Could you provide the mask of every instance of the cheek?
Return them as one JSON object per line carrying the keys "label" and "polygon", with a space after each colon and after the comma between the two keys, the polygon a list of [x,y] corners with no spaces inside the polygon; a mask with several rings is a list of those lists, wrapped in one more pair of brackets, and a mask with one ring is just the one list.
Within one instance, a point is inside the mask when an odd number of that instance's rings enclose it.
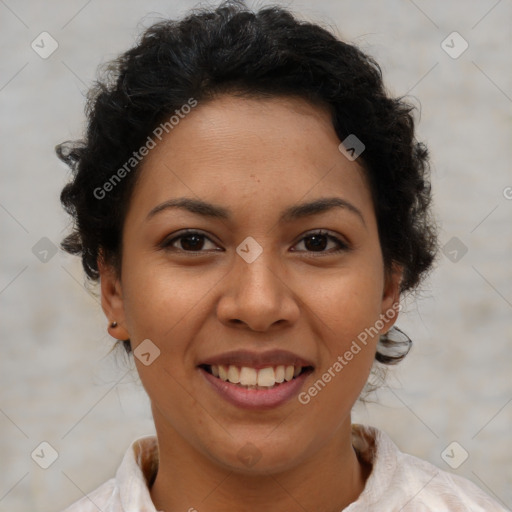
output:
{"label": "cheek", "polygon": [[324,288],[322,293],[316,293],[315,314],[320,319],[318,323],[323,347],[321,361],[321,366],[300,397],[301,403],[309,408],[309,417],[314,424],[318,418],[322,416],[323,428],[326,433],[339,426],[349,413],[367,381],[375,359],[375,351],[379,336],[376,324],[380,317],[380,310],[382,290],[378,274],[352,275],[337,279]]}
{"label": "cheek", "polygon": [[126,259],[126,279],[123,284],[125,312],[130,333],[134,337],[134,342],[148,337],[156,342],[169,344],[168,340],[179,339],[179,334],[183,329],[192,325],[190,318],[202,313],[205,301],[205,296],[215,285],[218,280],[201,271],[199,268],[180,268],[148,258],[141,255],[138,260],[134,257]]}
{"label": "cheek", "polygon": [[357,269],[347,269],[323,278],[314,282],[308,280],[304,281],[305,300],[310,306],[321,321],[329,339],[334,340],[334,346],[337,342],[342,345],[351,339],[355,338],[360,332],[374,324],[380,317],[382,303],[383,283],[383,276],[379,271],[379,267],[363,266]]}
{"label": "cheek", "polygon": [[[174,410],[176,416],[173,423],[181,416],[186,417],[194,407],[194,401],[190,399],[189,393],[184,391],[184,384],[191,376],[187,373],[190,342],[194,337],[195,329],[202,323],[199,319],[204,312],[204,297],[208,289],[204,287],[209,283],[197,273],[193,275],[160,263],[151,262],[150,258],[143,259],[142,255],[138,261],[145,263],[135,266],[126,265],[127,275],[124,300],[127,323],[134,352],[134,358],[141,381],[150,399],[162,410]],[[154,351],[158,355],[149,365],[145,364],[143,358],[137,358],[137,349],[140,343],[140,352],[148,339],[158,348],[149,345],[149,352]]]}

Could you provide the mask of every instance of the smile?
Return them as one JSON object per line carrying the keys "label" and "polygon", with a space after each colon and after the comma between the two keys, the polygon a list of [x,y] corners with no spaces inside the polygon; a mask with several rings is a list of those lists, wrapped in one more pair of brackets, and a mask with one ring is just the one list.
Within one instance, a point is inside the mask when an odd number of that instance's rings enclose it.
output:
{"label": "smile", "polygon": [[284,404],[299,394],[304,385],[305,380],[313,371],[313,366],[300,366],[288,365],[268,366],[260,369],[244,366],[240,367],[233,365],[200,365],[198,369],[209,385],[221,398],[238,408],[257,410],[262,410],[275,408]]}
{"label": "smile", "polygon": [[308,366],[280,365],[274,367],[269,366],[259,369],[246,366],[239,367],[234,365],[202,365],[206,372],[222,380],[249,389],[271,389],[285,382],[288,382],[297,377],[302,373],[312,368]]}

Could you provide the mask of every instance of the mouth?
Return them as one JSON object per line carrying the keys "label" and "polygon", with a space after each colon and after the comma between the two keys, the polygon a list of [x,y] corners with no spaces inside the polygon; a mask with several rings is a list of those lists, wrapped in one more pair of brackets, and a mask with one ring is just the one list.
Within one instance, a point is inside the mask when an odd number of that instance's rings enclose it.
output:
{"label": "mouth", "polygon": [[202,364],[198,366],[207,373],[220,380],[237,386],[242,389],[267,390],[274,389],[313,371],[313,366],[309,365],[305,366],[299,365],[271,365],[260,368],[256,368],[248,366],[226,365],[221,364],[217,365]]}
{"label": "mouth", "polygon": [[276,349],[263,352],[239,350],[208,357],[197,365],[198,370],[207,383],[208,387],[224,400],[239,408],[257,410],[274,408],[282,405],[289,401],[300,392],[309,376],[315,370],[312,362],[288,351]]}

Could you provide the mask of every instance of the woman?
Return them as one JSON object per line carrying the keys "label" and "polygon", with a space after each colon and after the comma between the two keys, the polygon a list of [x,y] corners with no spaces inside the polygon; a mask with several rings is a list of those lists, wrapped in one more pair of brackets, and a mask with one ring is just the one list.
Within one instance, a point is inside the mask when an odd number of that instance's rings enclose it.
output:
{"label": "woman", "polygon": [[316,25],[299,21],[280,7],[251,12],[240,2],[227,2],[213,10],[197,11],[180,21],[164,21],[149,28],[137,45],[111,64],[108,75],[90,92],[86,140],[58,146],[58,154],[74,171],[73,180],[62,190],[62,203],[75,220],[75,229],[63,242],[64,250],[81,256],[88,278],[100,282],[102,306],[109,323],[108,332],[133,353],[138,372],[150,399],[157,435],[137,439],[128,449],[115,477],[66,510],[70,511],[241,510],[300,511],[413,511],[504,510],[472,483],[401,452],[384,433],[372,427],[351,424],[351,411],[376,365],[396,363],[406,355],[411,341],[395,327],[401,295],[416,288],[431,268],[438,244],[431,218],[427,149],[415,139],[411,106],[386,94],[378,65],[371,58]]}

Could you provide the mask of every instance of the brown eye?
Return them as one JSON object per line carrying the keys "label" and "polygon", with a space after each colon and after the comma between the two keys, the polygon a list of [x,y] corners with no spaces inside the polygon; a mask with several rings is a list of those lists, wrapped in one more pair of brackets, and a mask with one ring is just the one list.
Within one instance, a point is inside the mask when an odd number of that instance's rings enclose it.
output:
{"label": "brown eye", "polygon": [[[322,231],[311,233],[304,237],[297,245],[303,242],[307,252],[318,252],[320,253],[324,252],[330,254],[348,250],[349,246],[339,238]],[[334,242],[335,246],[334,250],[326,251],[329,242]]]}
{"label": "brown eye", "polygon": [[161,245],[161,247],[167,250],[176,249],[185,252],[207,252],[202,249],[204,249],[206,241],[208,241],[214,246],[213,248],[217,247],[207,236],[197,231],[188,231],[165,241]]}

